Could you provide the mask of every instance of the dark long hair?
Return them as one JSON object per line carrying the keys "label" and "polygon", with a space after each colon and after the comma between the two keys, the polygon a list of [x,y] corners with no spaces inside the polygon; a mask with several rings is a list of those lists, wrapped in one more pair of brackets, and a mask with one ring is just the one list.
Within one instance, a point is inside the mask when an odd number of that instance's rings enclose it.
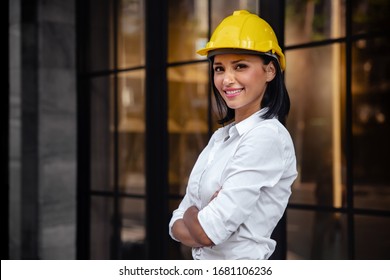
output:
{"label": "dark long hair", "polygon": [[[283,75],[278,62],[275,58],[269,55],[260,55],[265,65],[267,65],[272,62],[275,64],[276,74],[272,81],[268,83],[261,104],[259,104],[259,109],[267,107],[268,109],[261,117],[265,119],[270,119],[276,117],[284,126],[290,109],[290,102],[289,95],[284,82]],[[217,89],[214,84],[214,72],[213,67],[214,55],[208,59],[210,59],[212,85],[219,116],[218,124],[224,124],[229,122],[235,118],[235,113],[234,109],[229,108]]]}

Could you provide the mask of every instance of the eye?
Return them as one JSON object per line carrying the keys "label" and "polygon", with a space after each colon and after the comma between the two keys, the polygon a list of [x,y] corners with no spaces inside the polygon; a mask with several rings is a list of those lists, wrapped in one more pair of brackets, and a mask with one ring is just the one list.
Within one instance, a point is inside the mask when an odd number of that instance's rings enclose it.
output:
{"label": "eye", "polygon": [[246,64],[240,63],[236,65],[235,69],[238,70],[244,69],[248,67]]}
{"label": "eye", "polygon": [[214,68],[214,72],[217,72],[215,73],[220,72],[224,71],[224,70],[222,66],[215,66]]}

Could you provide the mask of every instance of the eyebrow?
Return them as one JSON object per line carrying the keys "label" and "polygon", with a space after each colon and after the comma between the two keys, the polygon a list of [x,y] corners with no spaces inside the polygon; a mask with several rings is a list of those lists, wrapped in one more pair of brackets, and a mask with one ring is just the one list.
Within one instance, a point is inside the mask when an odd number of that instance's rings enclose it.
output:
{"label": "eyebrow", "polygon": [[[244,59],[241,59],[233,61],[229,64],[236,64],[242,62],[250,62],[248,60]],[[212,64],[217,65],[222,65],[222,63],[220,62],[215,62]]]}

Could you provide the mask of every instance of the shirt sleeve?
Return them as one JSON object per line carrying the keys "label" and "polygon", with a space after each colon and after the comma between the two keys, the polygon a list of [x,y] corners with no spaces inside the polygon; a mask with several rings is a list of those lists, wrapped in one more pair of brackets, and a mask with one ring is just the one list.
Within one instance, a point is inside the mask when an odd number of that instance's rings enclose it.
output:
{"label": "shirt sleeve", "polygon": [[179,206],[175,211],[174,209],[169,225],[169,233],[172,239],[173,239],[177,241],[180,241],[175,238],[174,237],[172,233],[172,228],[173,224],[179,219],[182,219],[185,212],[191,205],[188,194],[186,194],[181,202]]}
{"label": "shirt sleeve", "polygon": [[199,212],[198,217],[200,223],[209,238],[217,245],[228,239],[251,214],[260,195],[260,189],[263,187],[272,187],[279,181],[284,172],[283,143],[276,129],[270,128],[258,127],[242,136],[241,142],[238,145],[235,153],[228,165],[222,173],[223,183],[221,191],[215,199]]}

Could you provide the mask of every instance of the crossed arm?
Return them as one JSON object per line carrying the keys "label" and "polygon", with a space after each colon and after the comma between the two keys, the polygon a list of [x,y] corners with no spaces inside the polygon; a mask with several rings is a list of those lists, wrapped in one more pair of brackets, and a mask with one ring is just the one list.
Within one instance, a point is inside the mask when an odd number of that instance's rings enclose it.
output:
{"label": "crossed arm", "polygon": [[183,219],[180,219],[175,222],[172,228],[172,232],[175,237],[182,243],[190,247],[206,247],[214,245],[205,232],[200,224],[198,219],[198,215],[199,209],[194,206],[190,206],[184,214]]}
{"label": "crossed arm", "polygon": [[[200,224],[198,218],[199,209],[194,206],[190,206],[186,211],[183,216],[183,218],[178,220],[173,224],[172,228],[172,232],[175,238],[185,245],[192,247],[207,247],[215,245],[207,235]],[[210,200],[210,202],[217,196],[220,190],[217,190],[214,194]]]}

